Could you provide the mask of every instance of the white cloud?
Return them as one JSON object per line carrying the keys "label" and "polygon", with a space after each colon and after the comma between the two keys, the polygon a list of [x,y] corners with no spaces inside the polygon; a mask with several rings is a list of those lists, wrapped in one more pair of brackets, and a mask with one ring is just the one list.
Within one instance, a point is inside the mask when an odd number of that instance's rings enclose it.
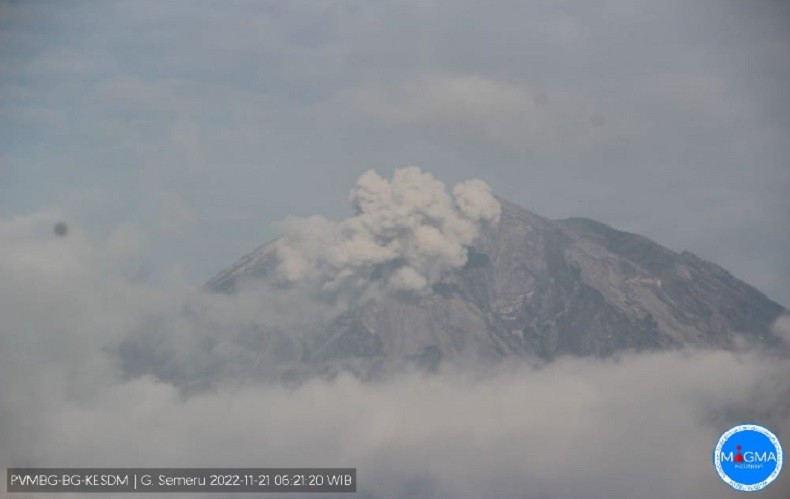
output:
{"label": "white cloud", "polygon": [[147,238],[145,232],[140,228],[134,225],[128,224],[124,224],[114,229],[109,235],[105,243],[107,254],[113,258],[122,261],[138,257],[142,254],[145,248]]}
{"label": "white cloud", "polygon": [[781,338],[790,346],[790,315],[784,315],[777,318],[772,328],[775,334]]}
{"label": "white cloud", "polygon": [[191,209],[175,191],[160,190],[156,194],[159,204],[159,213],[158,222],[159,228],[163,234],[167,235],[175,233],[182,234],[195,223],[195,215]]}

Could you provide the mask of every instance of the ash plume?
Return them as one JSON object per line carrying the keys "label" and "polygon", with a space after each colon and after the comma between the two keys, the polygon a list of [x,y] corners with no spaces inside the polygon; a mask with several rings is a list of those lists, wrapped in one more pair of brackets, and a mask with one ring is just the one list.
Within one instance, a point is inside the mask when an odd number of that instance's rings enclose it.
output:
{"label": "ash plume", "polygon": [[395,170],[391,181],[370,170],[363,174],[350,194],[350,200],[357,214],[338,223],[319,216],[302,219],[290,219],[282,224],[284,232],[276,247],[279,262],[276,269],[279,278],[287,282],[312,280],[328,291],[345,289],[364,291],[373,286],[399,291],[429,293],[431,286],[447,271],[463,267],[467,261],[467,248],[478,234],[483,224],[497,223],[502,209],[487,184],[479,180],[468,180],[453,187],[451,194],[446,191],[444,184],[416,166]]}

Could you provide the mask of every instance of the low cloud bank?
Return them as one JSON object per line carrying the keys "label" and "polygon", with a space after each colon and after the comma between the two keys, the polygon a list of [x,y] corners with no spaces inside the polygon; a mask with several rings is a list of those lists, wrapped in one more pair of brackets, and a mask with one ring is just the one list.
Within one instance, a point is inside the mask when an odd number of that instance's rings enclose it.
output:
{"label": "low cloud bank", "polygon": [[[344,375],[332,381],[314,380],[293,388],[263,384],[237,375],[229,365],[246,363],[249,352],[231,337],[223,339],[219,325],[255,318],[256,314],[281,313],[286,321],[299,315],[286,295],[269,309],[255,309],[253,298],[198,298],[176,278],[155,287],[124,276],[128,255],[123,240],[139,249],[139,237],[94,242],[72,222],[67,236],[55,237],[51,227],[63,214],[50,212],[0,222],[0,466],[357,466],[360,498],[481,498],[712,498],[739,497],[717,478],[709,458],[718,435],[732,425],[748,421],[765,424],[790,446],[790,363],[785,355],[755,350],[732,352],[694,350],[625,355],[609,360],[566,358],[547,364],[514,363],[484,370],[473,366],[448,367],[433,375],[407,373],[369,384]],[[197,392],[186,392],[181,383],[139,371],[130,376],[117,353],[123,342],[152,329],[152,316],[160,332],[151,341],[167,339],[179,361],[208,376],[215,368],[218,381]],[[785,498],[790,490],[788,470],[760,497]],[[183,303],[202,303],[202,321],[184,319]],[[787,318],[777,322],[777,334],[787,336]]]}

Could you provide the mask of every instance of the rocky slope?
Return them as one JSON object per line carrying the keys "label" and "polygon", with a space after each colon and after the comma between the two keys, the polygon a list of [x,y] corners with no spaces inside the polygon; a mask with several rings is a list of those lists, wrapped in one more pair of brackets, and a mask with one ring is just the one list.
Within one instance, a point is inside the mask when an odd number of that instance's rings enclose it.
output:
{"label": "rocky slope", "polygon": [[[772,342],[771,325],[785,309],[722,268],[685,251],[678,254],[646,238],[614,229],[584,217],[553,221],[534,214],[501,198],[502,213],[498,224],[486,225],[469,249],[466,265],[443,276],[427,294],[388,293],[342,314],[318,334],[290,342],[288,358],[292,363],[317,366],[404,359],[432,367],[444,359],[484,358],[495,359],[513,356],[536,356],[548,360],[564,354],[606,356],[625,349],[652,349],[691,345],[730,348],[741,338],[747,341]],[[211,280],[209,290],[232,294],[245,280],[270,280],[278,259],[274,244],[266,244]],[[280,331],[281,341],[288,341],[289,331]]]}

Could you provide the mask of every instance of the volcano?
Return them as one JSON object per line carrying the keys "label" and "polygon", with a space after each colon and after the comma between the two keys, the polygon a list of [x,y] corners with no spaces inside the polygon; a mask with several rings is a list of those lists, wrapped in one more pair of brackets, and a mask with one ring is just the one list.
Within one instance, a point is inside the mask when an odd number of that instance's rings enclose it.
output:
{"label": "volcano", "polygon": [[[741,342],[770,343],[776,340],[771,331],[772,323],[787,310],[721,267],[686,251],[677,253],[642,236],[617,230],[600,222],[584,218],[549,220],[506,200],[497,198],[502,210],[497,224],[485,224],[466,250],[465,265],[442,273],[424,294],[385,293],[350,308],[309,339],[291,337],[289,331],[281,331],[279,343],[288,342],[289,359],[297,365],[353,367],[365,363],[399,359],[434,368],[446,359],[480,358],[494,360],[515,357],[534,357],[549,360],[565,355],[584,356],[609,356],[621,351],[676,348],[690,346],[731,349]],[[265,244],[213,278],[206,286],[211,292],[233,294],[249,282],[273,280],[278,261],[277,241]]]}

